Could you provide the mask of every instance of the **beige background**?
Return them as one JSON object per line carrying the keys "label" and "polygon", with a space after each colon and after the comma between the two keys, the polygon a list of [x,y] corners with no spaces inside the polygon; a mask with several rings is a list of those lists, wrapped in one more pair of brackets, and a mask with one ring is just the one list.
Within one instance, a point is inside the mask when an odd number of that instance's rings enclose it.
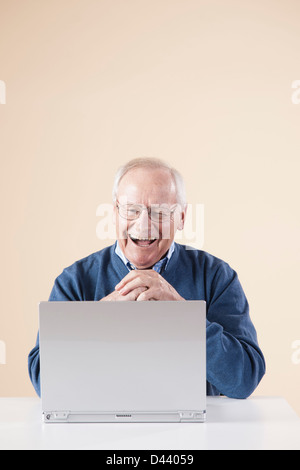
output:
{"label": "beige background", "polygon": [[189,204],[205,204],[205,237],[203,249],[227,261],[238,273],[251,306],[251,313],[267,363],[267,374],[255,394],[284,396],[300,415],[300,364],[292,360],[293,342],[300,339],[299,296],[299,149],[300,104],[292,104],[292,82],[300,78],[300,2],[294,0],[0,0],[0,79],[6,82],[6,105],[0,105],[1,276],[0,339],[6,346],[6,365],[0,365],[0,396],[26,396],[35,395],[27,374],[27,355],[35,343],[38,324],[37,305],[40,300],[47,300],[55,278],[64,268],[79,259],[110,244],[112,240],[100,241],[96,235],[96,210],[100,203],[110,203],[114,172],[119,165],[136,156],[157,156],[167,160],[181,171],[186,181]]}

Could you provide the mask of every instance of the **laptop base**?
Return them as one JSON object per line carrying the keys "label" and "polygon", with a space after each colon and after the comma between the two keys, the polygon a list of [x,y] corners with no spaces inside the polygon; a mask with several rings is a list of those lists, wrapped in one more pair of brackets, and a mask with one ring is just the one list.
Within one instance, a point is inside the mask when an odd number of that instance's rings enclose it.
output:
{"label": "laptop base", "polygon": [[43,412],[43,419],[44,423],[110,423],[114,422],[119,423],[123,422],[128,423],[134,422],[138,423],[157,422],[155,423],[172,422],[206,422],[206,410],[196,411],[160,412],[125,412],[111,413],[107,412],[103,413],[99,412],[92,413],[68,412]]}

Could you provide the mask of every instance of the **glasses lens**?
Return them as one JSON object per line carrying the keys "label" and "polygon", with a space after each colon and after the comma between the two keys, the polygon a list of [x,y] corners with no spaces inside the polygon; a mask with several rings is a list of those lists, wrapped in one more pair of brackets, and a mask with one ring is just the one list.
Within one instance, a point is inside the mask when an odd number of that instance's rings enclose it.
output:
{"label": "glasses lens", "polygon": [[126,219],[130,220],[134,220],[138,218],[140,214],[141,210],[138,206],[124,205],[119,205],[119,212],[120,216]]}
{"label": "glasses lens", "polygon": [[167,209],[161,208],[163,209],[155,209],[151,210],[150,215],[151,213],[151,218],[153,221],[160,222],[164,222],[170,219],[171,211]]}
{"label": "glasses lens", "polygon": [[[142,211],[147,208],[137,205],[118,205],[118,208],[120,216],[128,220],[136,220],[140,216]],[[170,221],[170,219],[173,215],[175,209],[171,210],[166,207],[152,207],[148,212],[152,221],[157,222],[163,222]]]}

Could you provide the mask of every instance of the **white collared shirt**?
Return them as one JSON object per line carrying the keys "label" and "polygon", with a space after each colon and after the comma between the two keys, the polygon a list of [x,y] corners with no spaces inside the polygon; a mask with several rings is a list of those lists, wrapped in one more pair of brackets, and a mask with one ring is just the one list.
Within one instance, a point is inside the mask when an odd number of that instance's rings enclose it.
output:
{"label": "white collared shirt", "polygon": [[[174,251],[175,247],[175,242],[173,241],[165,257],[159,260],[152,268],[154,270],[159,273],[161,273],[163,269],[166,270],[171,257]],[[119,256],[129,271],[137,268],[126,258],[121,249],[118,241],[116,241],[115,253]]]}

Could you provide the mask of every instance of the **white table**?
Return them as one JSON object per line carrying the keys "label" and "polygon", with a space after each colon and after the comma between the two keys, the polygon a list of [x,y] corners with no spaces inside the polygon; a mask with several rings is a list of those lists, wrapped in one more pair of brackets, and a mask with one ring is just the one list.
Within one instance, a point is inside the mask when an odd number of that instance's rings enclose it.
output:
{"label": "white table", "polygon": [[246,400],[235,400],[222,397],[208,397],[207,408],[207,423],[180,423],[146,424],[136,423],[102,424],[97,423],[87,424],[44,424],[41,419],[41,404],[39,398],[0,398],[0,450],[8,449],[93,449],[116,450],[180,450],[213,449],[281,449],[300,450],[300,419],[284,399],[275,397],[253,397]]}

